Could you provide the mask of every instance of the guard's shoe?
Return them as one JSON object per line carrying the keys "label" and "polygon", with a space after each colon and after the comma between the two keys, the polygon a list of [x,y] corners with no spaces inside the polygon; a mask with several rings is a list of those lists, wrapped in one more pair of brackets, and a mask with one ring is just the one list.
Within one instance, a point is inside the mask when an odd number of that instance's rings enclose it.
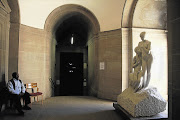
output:
{"label": "guard's shoe", "polygon": [[23,107],[24,110],[31,110],[31,108],[30,107],[26,105],[26,106]]}
{"label": "guard's shoe", "polygon": [[18,115],[23,116],[24,116],[24,112],[22,111],[17,111],[19,112]]}

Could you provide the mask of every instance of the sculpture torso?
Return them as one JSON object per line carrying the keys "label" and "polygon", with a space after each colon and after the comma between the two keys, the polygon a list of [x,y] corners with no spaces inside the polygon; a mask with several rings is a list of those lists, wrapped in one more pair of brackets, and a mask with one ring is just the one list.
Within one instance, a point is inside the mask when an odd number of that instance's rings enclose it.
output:
{"label": "sculpture torso", "polygon": [[132,73],[130,73],[130,82],[131,80],[130,84],[134,89],[136,91],[140,90],[147,87],[149,83],[151,74],[150,72],[152,60],[152,56],[150,51],[151,47],[151,42],[147,40],[142,39],[142,40],[135,49],[136,55],[133,59],[133,64],[134,72]]}
{"label": "sculpture torso", "polygon": [[142,58],[145,60],[149,59],[148,58],[148,56],[150,52],[150,48],[151,42],[147,41],[149,40],[145,40],[140,42],[139,41],[138,47],[140,47],[142,54]]}

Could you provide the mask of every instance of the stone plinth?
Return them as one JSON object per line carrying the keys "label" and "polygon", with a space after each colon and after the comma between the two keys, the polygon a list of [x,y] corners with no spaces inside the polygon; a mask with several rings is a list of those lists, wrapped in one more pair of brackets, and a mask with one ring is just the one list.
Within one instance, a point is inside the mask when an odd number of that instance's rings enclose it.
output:
{"label": "stone plinth", "polygon": [[151,88],[149,88],[143,89],[135,93],[132,88],[129,87],[119,95],[117,99],[117,103],[123,108],[131,115],[134,117],[147,116],[152,116],[164,111],[166,108],[166,100],[162,97],[161,96],[155,87]]}

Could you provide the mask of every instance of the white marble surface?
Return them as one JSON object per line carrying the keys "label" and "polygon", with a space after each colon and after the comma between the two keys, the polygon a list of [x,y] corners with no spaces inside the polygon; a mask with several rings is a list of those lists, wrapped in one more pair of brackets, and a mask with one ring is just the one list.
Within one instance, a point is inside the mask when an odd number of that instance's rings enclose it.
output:
{"label": "white marble surface", "polygon": [[135,93],[131,87],[129,87],[119,95],[117,99],[117,103],[122,107],[130,114],[134,117],[145,116],[152,116],[164,111],[166,109],[166,105],[167,103],[165,99],[161,96],[155,87],[151,87],[144,89],[141,90]]}

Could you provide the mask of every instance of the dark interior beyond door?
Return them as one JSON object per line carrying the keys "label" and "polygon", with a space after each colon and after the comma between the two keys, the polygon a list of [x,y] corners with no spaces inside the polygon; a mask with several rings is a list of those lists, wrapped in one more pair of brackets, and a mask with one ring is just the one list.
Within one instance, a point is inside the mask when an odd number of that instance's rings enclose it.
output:
{"label": "dark interior beyond door", "polygon": [[60,95],[70,96],[71,95],[83,95],[83,53],[77,53],[61,52],[60,55]]}

